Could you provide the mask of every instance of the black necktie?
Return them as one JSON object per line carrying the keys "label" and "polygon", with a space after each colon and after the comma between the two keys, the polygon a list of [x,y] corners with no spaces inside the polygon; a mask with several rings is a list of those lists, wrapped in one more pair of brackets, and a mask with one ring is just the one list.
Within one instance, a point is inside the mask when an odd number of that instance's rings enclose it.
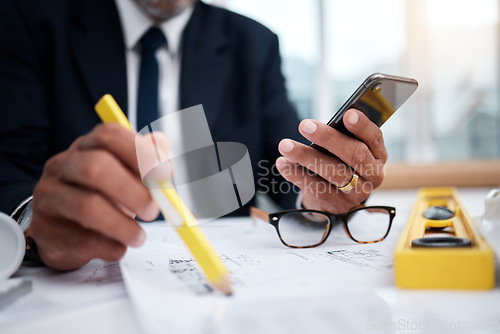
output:
{"label": "black necktie", "polygon": [[166,44],[166,39],[160,28],[152,27],[145,33],[139,41],[142,47],[140,68],[137,107],[137,131],[139,131],[145,126],[159,118],[159,69],[155,54],[159,47]]}

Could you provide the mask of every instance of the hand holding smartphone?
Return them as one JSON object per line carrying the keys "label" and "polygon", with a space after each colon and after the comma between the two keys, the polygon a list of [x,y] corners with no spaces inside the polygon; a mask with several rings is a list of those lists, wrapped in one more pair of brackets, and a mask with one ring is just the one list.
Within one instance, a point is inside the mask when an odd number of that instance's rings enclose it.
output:
{"label": "hand holding smartphone", "polygon": [[[328,158],[304,145],[285,138],[280,142],[279,150],[282,155],[275,163],[282,176],[302,189],[302,204],[305,208],[335,213],[345,213],[355,206],[365,202],[373,190],[382,184],[384,177],[383,168],[387,160],[387,153],[382,140],[382,135],[378,129],[416,90],[418,83],[413,79],[376,73],[366,79],[327,124],[330,128],[314,120],[303,120],[299,126],[300,133],[310,141],[325,145],[330,151],[315,144],[310,145],[321,152],[334,157],[338,154],[338,158]],[[344,124],[343,116],[350,109],[357,109],[367,117],[354,118],[348,124],[349,132]],[[312,173],[304,173],[304,169],[308,170]],[[345,135],[352,137],[347,139]]]}

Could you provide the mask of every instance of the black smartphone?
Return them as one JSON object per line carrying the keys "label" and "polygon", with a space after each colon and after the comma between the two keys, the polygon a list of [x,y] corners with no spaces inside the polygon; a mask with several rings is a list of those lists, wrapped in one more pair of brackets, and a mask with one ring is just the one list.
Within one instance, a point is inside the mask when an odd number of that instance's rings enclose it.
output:
{"label": "black smartphone", "polygon": [[[415,79],[379,73],[374,73],[368,77],[334,115],[327,124],[337,130],[349,136],[353,136],[346,128],[342,119],[346,111],[352,108],[357,109],[364,113],[369,119],[379,127],[387,121],[392,115],[414,92],[418,88],[418,83]],[[313,143],[311,146],[325,153],[332,155],[330,152]]]}

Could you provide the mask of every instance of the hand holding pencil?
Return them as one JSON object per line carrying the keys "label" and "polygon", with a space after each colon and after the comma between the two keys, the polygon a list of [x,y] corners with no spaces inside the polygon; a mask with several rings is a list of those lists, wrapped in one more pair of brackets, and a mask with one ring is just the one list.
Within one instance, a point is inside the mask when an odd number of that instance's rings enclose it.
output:
{"label": "hand holding pencil", "polygon": [[70,270],[78,268],[96,258],[112,261],[117,261],[122,257],[129,246],[136,247],[143,245],[146,235],[131,213],[147,221],[155,219],[158,215],[159,208],[151,196],[148,189],[140,180],[135,148],[136,135],[119,124],[108,123],[98,125],[90,132],[74,141],[68,149],[53,156],[47,163],[33,193],[33,219],[29,233],[36,243],[39,255],[46,265],[59,270]]}
{"label": "hand holding pencil", "polygon": [[[166,175],[161,179],[151,180],[147,181],[157,183],[151,185],[150,190],[153,197],[160,206],[160,209],[167,221],[172,224],[198,263],[210,283],[225,294],[230,295],[231,291],[229,276],[227,270],[218,256],[198,226],[195,218],[187,207],[180,198],[168,179],[171,175]],[[120,124],[131,131],[131,126],[123,113],[111,95],[104,95],[95,106],[96,111],[102,120],[107,123],[112,122]],[[152,139],[153,145],[156,145],[156,140]]]}

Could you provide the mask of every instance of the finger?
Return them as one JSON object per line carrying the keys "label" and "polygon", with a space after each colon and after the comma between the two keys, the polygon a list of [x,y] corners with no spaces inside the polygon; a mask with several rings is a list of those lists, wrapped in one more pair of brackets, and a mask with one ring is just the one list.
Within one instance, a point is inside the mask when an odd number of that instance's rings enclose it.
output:
{"label": "finger", "polygon": [[338,131],[323,123],[312,120],[305,120],[300,123],[299,128],[300,133],[307,139],[331,152],[345,163],[354,168],[361,177],[375,184],[381,184],[383,177],[381,170],[384,164],[375,158],[366,144],[358,139],[348,136]]}
{"label": "finger", "polygon": [[152,132],[145,135],[135,134],[121,126],[115,123],[109,123],[96,126],[92,132],[81,140],[79,144],[79,149],[84,150],[88,150],[100,148],[109,151],[121,161],[137,175],[141,175],[141,179],[149,173],[159,179],[170,179],[172,175],[171,165],[168,156],[170,145],[168,138],[161,132]]}
{"label": "finger", "polygon": [[146,220],[153,220],[159,215],[159,209],[151,197],[148,190],[142,183],[139,178],[135,175],[113,156],[109,152],[102,150],[87,150],[70,153],[60,170],[60,177],[66,182],[79,185],[88,189],[96,191],[108,197],[112,200],[122,205],[142,218]]}
{"label": "finger", "polygon": [[285,179],[291,182],[301,189],[304,197],[310,197],[315,199],[307,207],[312,208],[337,214],[345,212],[360,202],[360,198],[366,198],[368,194],[364,194],[354,192],[348,193],[343,193],[336,187],[319,176],[306,171],[299,165],[283,157],[279,157],[276,162],[276,166],[278,170]]}
{"label": "finger", "polygon": [[94,258],[99,258],[108,261],[117,261],[126,253],[126,246],[120,243],[71,222],[57,219],[44,217],[43,215],[35,214],[33,220],[30,230],[29,235],[35,240],[40,257],[45,264],[57,270],[70,270],[78,268],[84,265]]}
{"label": "finger", "polygon": [[152,132],[144,135],[137,135],[135,141],[137,157],[140,174],[144,184],[148,185],[151,182],[163,181],[171,178],[172,174],[172,170],[170,162],[168,158],[169,142],[166,136],[160,132]]}
{"label": "finger", "polygon": [[321,152],[311,147],[289,139],[284,139],[279,143],[278,148],[280,153],[289,160],[299,164],[318,175],[322,178],[335,185],[341,187],[349,182],[352,176],[352,172],[350,168],[338,158],[324,154]]}
{"label": "finger", "polygon": [[344,124],[349,131],[368,146],[374,157],[380,160],[384,163],[387,161],[388,155],[384,143],[383,135],[381,130],[378,126],[368,119],[364,113],[354,109],[350,109],[345,114],[343,118]]}
{"label": "finger", "polygon": [[74,186],[47,180],[38,184],[34,191],[33,211],[47,217],[52,217],[72,221],[78,224],[82,227],[93,231],[103,235],[122,244],[137,247],[143,244],[146,236],[139,224],[133,219],[127,216],[105,197],[96,192],[90,191]]}
{"label": "finger", "polygon": [[89,134],[85,136],[77,143],[80,150],[99,149],[103,149],[109,151],[128,167],[134,174],[139,175],[139,171],[137,161],[135,149],[135,134],[117,123],[98,124]]}

